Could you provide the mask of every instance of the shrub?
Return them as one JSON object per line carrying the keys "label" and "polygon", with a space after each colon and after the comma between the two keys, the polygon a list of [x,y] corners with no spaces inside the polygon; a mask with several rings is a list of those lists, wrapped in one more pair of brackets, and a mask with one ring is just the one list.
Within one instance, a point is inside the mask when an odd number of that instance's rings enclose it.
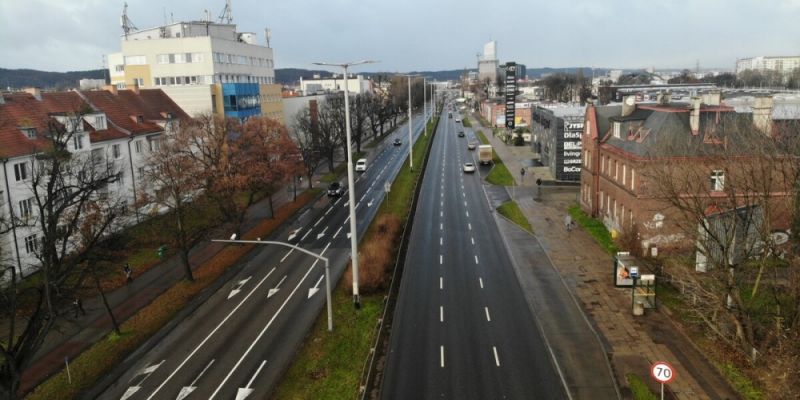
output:
{"label": "shrub", "polygon": [[[359,286],[361,291],[366,294],[384,289],[388,283],[395,256],[395,247],[402,227],[400,219],[392,214],[382,214],[377,219],[374,226],[360,246],[359,255]],[[345,274],[345,279],[348,286],[352,285],[352,264],[349,264]]]}

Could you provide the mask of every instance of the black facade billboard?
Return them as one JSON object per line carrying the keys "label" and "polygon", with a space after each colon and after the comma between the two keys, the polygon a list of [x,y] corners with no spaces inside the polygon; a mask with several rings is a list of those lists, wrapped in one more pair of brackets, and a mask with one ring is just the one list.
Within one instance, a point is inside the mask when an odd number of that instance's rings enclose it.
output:
{"label": "black facade billboard", "polygon": [[515,109],[517,85],[516,63],[512,62],[508,62],[506,65],[505,92],[506,107],[505,108],[505,124],[507,128],[514,129],[515,125]]}

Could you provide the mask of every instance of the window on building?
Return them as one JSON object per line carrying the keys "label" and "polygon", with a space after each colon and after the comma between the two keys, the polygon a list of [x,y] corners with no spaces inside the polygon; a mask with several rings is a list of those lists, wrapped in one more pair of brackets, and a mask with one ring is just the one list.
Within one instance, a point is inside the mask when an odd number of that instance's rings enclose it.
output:
{"label": "window on building", "polygon": [[160,64],[169,64],[170,60],[169,54],[158,54],[157,57],[157,63]]}
{"label": "window on building", "polygon": [[621,124],[620,122],[614,122],[613,125],[613,136],[616,138],[620,138]]}
{"label": "window on building", "polygon": [[106,124],[106,120],[105,116],[101,115],[97,115],[96,117],[95,115],[95,129],[98,130],[104,130],[107,128]]}
{"label": "window on building", "polygon": [[20,218],[25,219],[32,217],[33,213],[33,198],[29,198],[18,202],[19,208],[19,212]]}
{"label": "window on building", "polygon": [[159,149],[160,149],[160,139],[158,138],[148,139],[149,143],[149,149],[151,152],[156,151]]}
{"label": "window on building", "polygon": [[185,54],[181,53],[177,53],[179,54],[174,54],[170,55],[174,58],[174,63],[179,64],[185,63],[186,61]]}
{"label": "window on building", "polygon": [[600,199],[599,209],[602,210],[604,205],[604,194],[602,190],[600,191],[599,192],[599,201]]}
{"label": "window on building", "polygon": [[194,63],[199,63],[203,61],[203,54],[201,53],[191,53],[191,62]]}
{"label": "window on building", "polygon": [[121,157],[121,149],[119,144],[113,144],[112,147],[112,155],[114,159],[117,159]]}
{"label": "window on building", "polygon": [[631,172],[631,176],[630,187],[632,191],[635,190],[635,171],[632,167]]}
{"label": "window on building", "polygon": [[115,65],[115,72],[124,72],[124,65]]}
{"label": "window on building", "polygon": [[134,78],[134,85],[141,87],[143,87],[143,78]]}
{"label": "window on building", "polygon": [[29,178],[28,169],[28,162],[22,162],[14,165],[15,179],[17,182],[26,180]]}
{"label": "window on building", "polygon": [[142,145],[142,140],[136,140],[134,143],[134,145],[135,153],[138,154],[142,153],[143,146]]}
{"label": "window on building", "polygon": [[116,176],[117,182],[118,187],[123,188],[125,183],[124,180],[125,175],[123,172],[119,172]]}
{"label": "window on building", "polygon": [[73,146],[75,150],[79,150],[83,149],[83,135],[82,135],[77,134],[73,136]]}
{"label": "window on building", "polygon": [[175,77],[169,77],[169,85],[175,85],[176,81],[175,83]]}
{"label": "window on building", "polygon": [[26,236],[24,240],[25,244],[26,254],[30,254],[35,253],[38,249],[38,239],[35,233],[34,235]]}
{"label": "window on building", "polygon": [[710,177],[711,185],[711,191],[724,191],[724,171],[720,170],[713,170]]}
{"label": "window on building", "polygon": [[35,139],[37,136],[37,132],[36,128],[32,127],[23,127],[25,128],[21,128],[21,130],[25,135],[28,139]]}
{"label": "window on building", "polygon": [[137,170],[137,175],[138,175],[140,179],[144,178],[145,174],[145,167],[138,167]]}
{"label": "window on building", "polygon": [[124,57],[125,65],[147,65],[146,56],[142,55],[137,55],[135,56],[126,56]]}
{"label": "window on building", "polygon": [[618,163],[615,159],[614,164],[614,179],[618,181],[619,179],[619,173],[618,175],[619,170]]}
{"label": "window on building", "polygon": [[627,165],[625,164],[622,165],[622,170],[623,174],[622,175],[622,179],[621,183],[624,185],[626,181],[627,175]]}
{"label": "window on building", "polygon": [[601,173],[605,173],[605,170],[606,156],[602,156],[601,159]]}

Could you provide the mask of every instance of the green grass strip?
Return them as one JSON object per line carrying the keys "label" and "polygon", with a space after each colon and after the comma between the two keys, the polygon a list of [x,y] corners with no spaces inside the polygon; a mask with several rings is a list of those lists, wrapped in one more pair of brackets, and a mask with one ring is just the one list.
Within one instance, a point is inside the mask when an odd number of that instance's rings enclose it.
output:
{"label": "green grass strip", "polygon": [[658,398],[648,387],[644,381],[636,374],[628,373],[626,377],[634,400],[657,400]]}
{"label": "green grass strip", "polygon": [[472,125],[468,118],[463,118],[462,121],[464,127],[472,127]]}
{"label": "green grass strip", "polygon": [[509,219],[526,231],[533,233],[532,227],[527,219],[515,201],[509,201],[497,207],[497,211],[502,215]]}
{"label": "green grass strip", "polygon": [[765,398],[764,394],[749,377],[739,371],[732,363],[727,362],[721,364],[715,363],[717,368],[726,378],[731,384],[737,392],[741,395],[743,399],[750,400],[761,400]]}
{"label": "green grass strip", "polygon": [[617,253],[618,249],[614,243],[609,232],[600,220],[589,217],[578,205],[574,205],[568,208],[568,211],[574,221],[584,228],[603,248],[607,252],[612,255]]}

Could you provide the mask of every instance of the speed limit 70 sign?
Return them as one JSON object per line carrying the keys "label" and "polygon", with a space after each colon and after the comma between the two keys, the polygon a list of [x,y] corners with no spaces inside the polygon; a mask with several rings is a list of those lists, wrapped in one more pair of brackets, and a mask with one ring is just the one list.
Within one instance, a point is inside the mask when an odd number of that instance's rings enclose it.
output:
{"label": "speed limit 70 sign", "polygon": [[674,370],[672,366],[665,362],[660,361],[653,364],[651,368],[651,375],[658,381],[663,384],[668,383],[674,379]]}

